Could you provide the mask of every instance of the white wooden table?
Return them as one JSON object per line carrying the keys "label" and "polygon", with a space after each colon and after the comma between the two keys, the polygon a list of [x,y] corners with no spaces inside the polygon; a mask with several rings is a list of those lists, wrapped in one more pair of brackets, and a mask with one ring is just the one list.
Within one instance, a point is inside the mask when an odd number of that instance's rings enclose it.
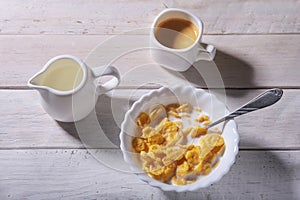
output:
{"label": "white wooden table", "polygon": [[[230,0],[202,1],[173,1],[169,0],[157,1],[123,1],[119,0],[103,1],[84,0],[42,1],[34,1],[0,0],[0,7],[0,174],[0,199],[171,199],[300,199],[300,133],[299,129],[300,107],[300,71],[299,67],[300,57],[300,1],[295,0],[247,1]],[[177,7],[192,11],[202,19],[205,25],[203,41],[215,45],[218,49],[215,61],[218,66],[225,84],[229,109],[233,110],[266,89],[274,87],[284,88],[284,96],[280,102],[269,108],[240,117],[236,120],[239,126],[240,140],[240,150],[235,164],[229,173],[213,186],[194,193],[184,193],[164,192],[141,181],[133,174],[120,172],[107,167],[93,158],[80,141],[73,125],[56,122],[47,115],[39,104],[37,92],[26,87],[26,81],[44,65],[48,59],[56,55],[67,53],[84,59],[95,46],[111,36],[135,29],[149,27],[155,16],[166,7]],[[137,90],[135,88],[143,83],[143,72],[138,76],[132,76],[123,81],[116,91],[120,96],[127,97],[134,89],[135,93],[133,100],[150,90],[159,87],[160,82],[168,84],[173,74],[165,72],[151,84],[147,84]],[[111,134],[110,138],[115,144],[119,143],[118,137],[119,129],[116,122],[112,121],[110,106],[111,98],[108,94],[100,97],[98,105],[103,127]],[[197,87],[205,87],[190,70],[182,74]],[[122,75],[133,66],[130,59],[125,60],[119,69]],[[99,147],[99,152],[113,152],[119,149],[107,149]],[[149,69],[150,75],[158,68]],[[141,33],[138,37],[144,37],[148,33]]]}

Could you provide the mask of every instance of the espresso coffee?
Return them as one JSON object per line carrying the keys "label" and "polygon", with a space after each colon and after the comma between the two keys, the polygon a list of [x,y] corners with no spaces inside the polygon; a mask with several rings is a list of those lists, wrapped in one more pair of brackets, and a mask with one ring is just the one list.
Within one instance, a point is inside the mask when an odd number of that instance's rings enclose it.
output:
{"label": "espresso coffee", "polygon": [[199,30],[196,25],[192,22],[184,19],[176,18],[171,18],[161,22],[156,26],[155,31],[155,36],[158,41],[163,45],[167,47],[177,49],[181,49],[186,48],[192,45],[197,39],[199,34]]}

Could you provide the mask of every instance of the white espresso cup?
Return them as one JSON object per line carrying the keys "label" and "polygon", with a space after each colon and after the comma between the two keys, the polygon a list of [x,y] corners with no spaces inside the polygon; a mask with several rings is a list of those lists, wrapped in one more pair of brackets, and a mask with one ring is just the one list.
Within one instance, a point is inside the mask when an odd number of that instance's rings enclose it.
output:
{"label": "white espresso cup", "polygon": [[[117,87],[120,82],[120,76],[118,70],[111,66],[100,66],[95,68],[91,68],[78,58],[70,55],[61,55],[53,58],[48,61],[41,71],[34,75],[28,82],[28,86],[37,90],[41,96],[41,105],[48,114],[57,121],[68,122],[78,121],[86,117],[95,107],[99,95],[107,92]],[[113,78],[103,84],[97,84],[97,79],[103,76],[110,76]]]}
{"label": "white espresso cup", "polygon": [[[193,63],[201,60],[205,60],[210,61],[214,59],[216,52],[216,48],[212,45],[201,44],[201,39],[203,32],[203,24],[200,19],[191,13],[185,10],[174,8],[170,8],[162,11],[155,19],[151,27],[150,36],[150,40],[151,54],[154,61],[166,68],[177,71],[186,71]],[[156,31],[159,25],[163,22],[172,19],[180,19],[185,20],[191,22],[196,26],[198,30],[198,34],[196,38],[193,43],[185,48],[171,48],[163,44],[158,40],[156,35]],[[171,29],[166,30],[170,30],[170,34],[175,31]]]}

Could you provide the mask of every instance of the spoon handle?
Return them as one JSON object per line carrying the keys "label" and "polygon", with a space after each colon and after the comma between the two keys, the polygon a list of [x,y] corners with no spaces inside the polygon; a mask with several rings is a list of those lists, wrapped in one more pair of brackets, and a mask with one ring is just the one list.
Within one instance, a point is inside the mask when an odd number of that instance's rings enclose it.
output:
{"label": "spoon handle", "polygon": [[283,92],[281,89],[275,88],[266,91],[253,99],[244,105],[240,108],[232,112],[226,116],[206,126],[207,129],[212,127],[224,121],[235,118],[235,117],[254,111],[263,108],[267,107],[275,103],[282,97],[283,93]]}

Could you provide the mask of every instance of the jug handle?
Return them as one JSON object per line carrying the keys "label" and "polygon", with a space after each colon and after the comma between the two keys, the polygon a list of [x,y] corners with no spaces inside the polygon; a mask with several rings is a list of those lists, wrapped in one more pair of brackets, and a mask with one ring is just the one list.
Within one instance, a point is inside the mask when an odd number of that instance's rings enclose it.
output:
{"label": "jug handle", "polygon": [[113,76],[113,78],[102,85],[97,85],[96,90],[96,92],[99,96],[100,95],[109,91],[113,89],[119,85],[120,81],[120,76],[119,72],[115,67],[111,66],[102,66],[100,67],[92,68],[92,76],[93,74],[94,78],[98,78],[104,76]]}

